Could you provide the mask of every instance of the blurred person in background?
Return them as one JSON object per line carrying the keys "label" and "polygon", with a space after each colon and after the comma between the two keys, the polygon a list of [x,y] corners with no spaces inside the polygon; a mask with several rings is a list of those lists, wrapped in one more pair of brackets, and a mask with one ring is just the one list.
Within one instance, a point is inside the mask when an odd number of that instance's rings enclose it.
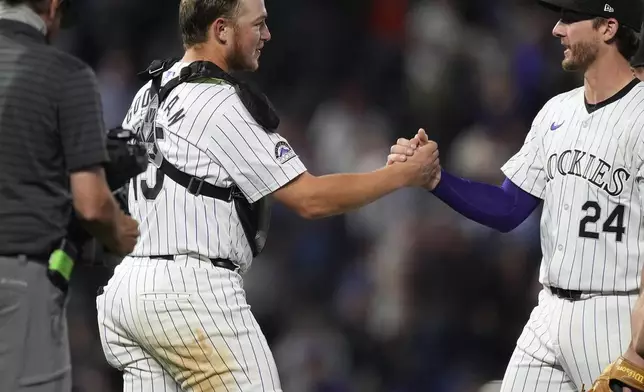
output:
{"label": "blurred person in background", "polygon": [[[584,73],[584,86],[552,98],[536,116],[522,148],[502,168],[506,178],[501,187],[465,180],[443,170],[432,184],[434,195],[458,212],[472,220],[505,233],[514,229],[530,215],[543,200],[544,206],[541,222],[542,258],[539,301],[521,335],[506,371],[501,390],[505,392],[525,388],[536,391],[576,391],[592,384],[602,371],[629,347],[631,338],[630,315],[639,293],[642,262],[640,250],[644,242],[641,226],[644,161],[643,142],[644,84],[633,76],[629,62],[638,47],[642,18],[641,0],[588,1],[583,3],[567,0],[541,0],[540,4],[561,14],[552,32],[564,48],[563,70]],[[427,134],[422,129],[413,140],[401,139],[393,148],[388,163],[403,161],[418,146],[428,142]]]}
{"label": "blurred person in background", "polygon": [[88,65],[48,44],[59,31],[69,0],[1,0],[0,6],[0,172],[0,391],[71,391],[71,369],[66,316],[68,285],[75,259],[68,242],[68,228],[74,212],[84,228],[116,254],[125,255],[134,248],[138,234],[137,223],[122,212],[108,187],[103,167],[108,160],[100,99],[94,74]]}

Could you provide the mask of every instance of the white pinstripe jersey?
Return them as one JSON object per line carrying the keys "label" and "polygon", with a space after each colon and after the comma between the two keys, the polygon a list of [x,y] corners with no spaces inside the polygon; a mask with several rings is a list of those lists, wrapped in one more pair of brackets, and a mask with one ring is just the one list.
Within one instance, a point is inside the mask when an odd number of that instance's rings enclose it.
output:
{"label": "white pinstripe jersey", "polygon": [[[236,183],[251,203],[269,195],[305,171],[305,167],[284,138],[277,133],[269,134],[253,120],[231,85],[219,80],[209,80],[204,82],[184,83],[173,90],[159,108],[155,126],[163,131],[157,134],[158,148],[167,160],[181,170],[220,187],[229,187]],[[140,223],[141,236],[131,256],[149,256],[187,254],[229,259],[239,264],[243,271],[251,265],[252,254],[233,204],[223,201],[191,194],[158,171],[151,163],[147,170],[129,184],[128,203],[131,214]],[[139,90],[123,123],[124,128],[139,131],[150,100],[150,82]],[[178,74],[185,63],[178,63],[163,76],[163,84]]]}
{"label": "white pinstripe jersey", "polygon": [[505,175],[522,189],[543,200],[544,204],[541,220],[541,245],[543,255],[540,272],[540,282],[546,285],[575,290],[611,292],[631,291],[639,288],[644,240],[642,221],[644,142],[643,136],[644,118],[644,83],[634,83],[590,113],[586,109],[583,87],[557,96],[547,102],[535,118],[522,148],[501,168]]}

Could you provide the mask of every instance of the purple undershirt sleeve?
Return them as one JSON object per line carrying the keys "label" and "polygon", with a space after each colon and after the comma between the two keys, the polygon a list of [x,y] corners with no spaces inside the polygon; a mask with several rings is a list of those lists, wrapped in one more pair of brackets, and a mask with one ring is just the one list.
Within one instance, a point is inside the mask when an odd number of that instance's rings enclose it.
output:
{"label": "purple undershirt sleeve", "polygon": [[472,181],[454,176],[442,170],[440,184],[431,192],[457,212],[469,219],[504,233],[511,231],[521,224],[535,209],[539,204],[541,200],[523,190],[506,178],[501,187]]}

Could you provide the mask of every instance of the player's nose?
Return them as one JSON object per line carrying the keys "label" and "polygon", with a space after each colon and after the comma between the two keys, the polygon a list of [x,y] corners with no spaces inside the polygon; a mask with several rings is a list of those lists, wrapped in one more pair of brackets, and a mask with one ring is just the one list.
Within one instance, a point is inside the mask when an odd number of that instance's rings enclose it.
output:
{"label": "player's nose", "polygon": [[552,32],[552,36],[561,38],[561,37],[565,36],[565,27],[563,23],[562,23],[560,19],[555,25],[553,28]]}

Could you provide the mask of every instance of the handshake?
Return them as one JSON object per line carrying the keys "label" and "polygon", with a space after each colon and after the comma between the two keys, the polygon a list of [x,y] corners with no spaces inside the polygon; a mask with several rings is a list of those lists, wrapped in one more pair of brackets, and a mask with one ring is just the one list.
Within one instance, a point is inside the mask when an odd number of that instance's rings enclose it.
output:
{"label": "handshake", "polygon": [[440,164],[438,146],[434,141],[430,141],[424,129],[420,129],[416,135],[411,140],[402,138],[397,140],[397,144],[391,147],[387,162],[387,166],[396,165],[407,165],[409,168],[409,179],[408,186],[416,186],[425,188],[430,191],[434,190],[440,181],[441,175],[441,168]]}

